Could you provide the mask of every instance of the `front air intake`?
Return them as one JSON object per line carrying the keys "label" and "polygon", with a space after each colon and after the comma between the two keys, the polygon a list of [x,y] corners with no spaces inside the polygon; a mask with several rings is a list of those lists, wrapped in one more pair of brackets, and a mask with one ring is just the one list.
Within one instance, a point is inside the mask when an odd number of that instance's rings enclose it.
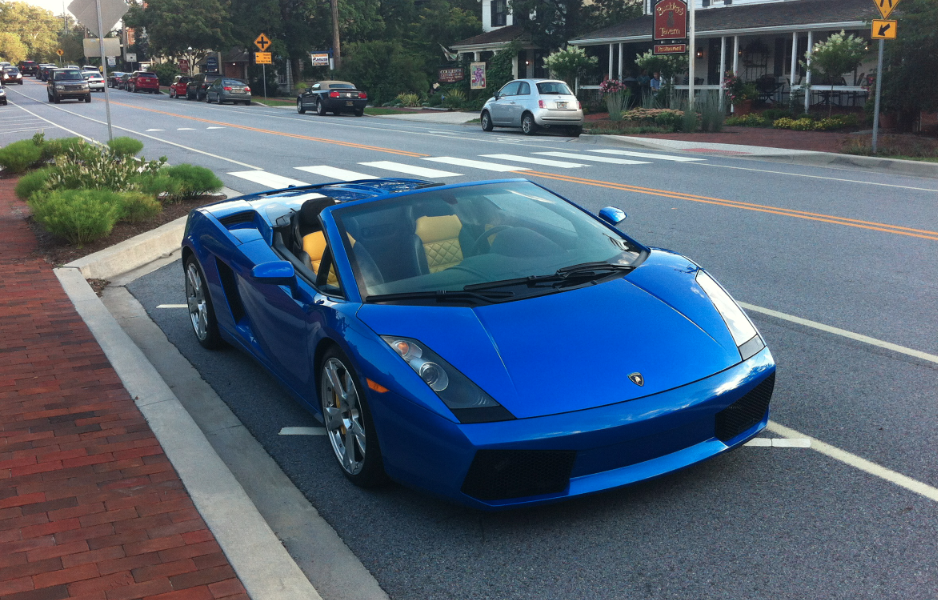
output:
{"label": "front air intake", "polygon": [[462,492],[470,496],[483,501],[507,499],[562,492],[567,488],[576,456],[576,451],[530,450],[478,450],[462,486]]}
{"label": "front air intake", "polygon": [[774,388],[775,378],[775,371],[744,396],[718,413],[715,420],[715,437],[725,443],[756,425],[764,418],[770,402]]}

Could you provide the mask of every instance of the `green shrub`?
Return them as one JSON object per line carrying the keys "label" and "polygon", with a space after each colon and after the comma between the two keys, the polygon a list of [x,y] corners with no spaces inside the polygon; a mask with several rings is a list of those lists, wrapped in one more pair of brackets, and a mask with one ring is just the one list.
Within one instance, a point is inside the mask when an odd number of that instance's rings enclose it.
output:
{"label": "green shrub", "polygon": [[81,137],[69,137],[67,138],[58,138],[44,141],[40,146],[44,160],[49,160],[61,155],[65,154],[70,150],[86,144]]}
{"label": "green shrub", "polygon": [[121,220],[136,223],[147,221],[157,216],[162,210],[162,205],[155,199],[153,195],[141,192],[132,191],[130,192],[123,192],[119,194],[121,205]]}
{"label": "green shrub", "polygon": [[420,105],[420,98],[418,94],[412,93],[402,93],[397,95],[396,100],[399,102],[401,106],[410,107],[416,107]]}
{"label": "green shrub", "polygon": [[466,103],[467,97],[466,93],[460,89],[455,88],[447,91],[445,95],[445,99],[443,101],[443,105],[448,108],[458,109],[463,107]]}
{"label": "green shrub", "polygon": [[769,123],[782,118],[789,118],[793,116],[790,110],[786,109],[772,108],[763,111],[761,116],[763,120]]}
{"label": "green shrub", "polygon": [[42,160],[42,151],[31,139],[14,142],[0,149],[0,165],[6,172],[13,173],[23,173],[35,164]]}
{"label": "green shrub", "polygon": [[799,119],[783,118],[773,121],[773,127],[780,129],[789,129],[801,131],[809,131],[814,129],[814,121],[809,117],[803,117]]}
{"label": "green shrub", "polygon": [[751,113],[746,115],[729,117],[725,119],[725,124],[729,126],[763,127],[769,125],[772,121],[767,121],[765,117],[754,113]]}
{"label": "green shrub", "polygon": [[128,156],[116,156],[110,149],[82,143],[69,148],[61,155],[56,158],[56,167],[50,175],[50,188],[55,189],[101,189],[117,191],[128,191],[137,187],[139,179],[149,173],[159,171],[165,163],[165,158],[148,162]]}
{"label": "green shrub", "polygon": [[182,185],[179,193],[182,198],[189,198],[219,191],[223,187],[223,183],[216,177],[212,171],[206,168],[188,164],[181,164],[164,169],[165,173],[170,177],[176,180]]}
{"label": "green shrub", "polygon": [[724,110],[720,105],[718,95],[702,92],[694,108],[700,111],[701,131],[714,133],[722,131],[724,125],[725,115]]}
{"label": "green shrub", "polygon": [[46,167],[24,175],[20,178],[16,186],[15,191],[16,195],[23,200],[27,200],[35,193],[41,190],[48,189],[48,180],[52,170],[52,167]]}
{"label": "green shrub", "polygon": [[35,195],[29,201],[34,217],[46,230],[79,246],[95,241],[109,234],[122,213],[122,202],[119,194],[106,190],[59,190]]}
{"label": "green shrub", "polygon": [[136,139],[128,137],[118,137],[108,142],[108,146],[114,155],[119,157],[130,156],[134,156],[140,152],[143,148],[143,143]]}
{"label": "green shrub", "polygon": [[654,118],[654,123],[658,126],[670,131],[676,131],[683,117],[683,112],[666,109],[659,109],[660,111]]}
{"label": "green shrub", "polygon": [[179,179],[174,179],[164,172],[146,174],[138,179],[137,186],[141,192],[158,198],[163,197],[172,200],[182,195],[182,183]]}
{"label": "green shrub", "polygon": [[680,130],[686,133],[692,133],[696,132],[698,125],[698,113],[694,110],[690,110],[685,106],[683,106],[684,110],[679,123]]}

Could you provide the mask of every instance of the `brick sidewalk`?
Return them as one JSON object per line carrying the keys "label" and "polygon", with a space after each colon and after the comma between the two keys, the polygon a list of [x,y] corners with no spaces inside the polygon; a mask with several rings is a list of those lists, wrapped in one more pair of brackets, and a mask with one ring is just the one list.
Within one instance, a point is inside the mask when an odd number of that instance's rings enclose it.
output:
{"label": "brick sidewalk", "polygon": [[14,197],[12,180],[0,180],[0,600],[54,600],[66,598],[89,600],[200,600],[249,598],[212,534],[207,528],[163,450],[92,335],[71,304],[48,263],[32,255],[36,240],[20,216],[26,205]]}

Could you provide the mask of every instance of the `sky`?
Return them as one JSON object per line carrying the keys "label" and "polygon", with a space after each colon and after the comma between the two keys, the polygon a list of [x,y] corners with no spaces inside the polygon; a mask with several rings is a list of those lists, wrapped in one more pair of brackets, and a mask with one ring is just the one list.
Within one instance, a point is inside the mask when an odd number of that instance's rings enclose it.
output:
{"label": "sky", "polygon": [[25,3],[47,9],[57,16],[62,14],[63,8],[63,3],[66,8],[70,4],[72,0],[61,0],[20,0],[27,2]]}

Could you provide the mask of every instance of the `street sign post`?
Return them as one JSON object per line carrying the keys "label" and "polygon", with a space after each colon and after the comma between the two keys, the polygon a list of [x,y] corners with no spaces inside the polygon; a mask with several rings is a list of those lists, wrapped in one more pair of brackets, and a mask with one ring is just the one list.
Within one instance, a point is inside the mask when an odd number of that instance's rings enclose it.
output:
{"label": "street sign post", "polygon": [[57,55],[61,57],[62,56],[64,55],[64,50],[62,49],[57,49],[56,52]]}
{"label": "street sign post", "polygon": [[261,33],[254,41],[255,44],[261,52],[266,52],[268,49],[271,43],[270,39],[267,37],[265,33]]}
{"label": "street sign post", "polygon": [[254,42],[257,47],[260,51],[255,53],[255,64],[259,64],[262,65],[262,71],[264,95],[265,99],[267,98],[266,79],[266,64],[272,64],[271,53],[267,51],[271,44],[271,40],[267,37],[265,33],[260,33]]}
{"label": "street sign post", "polygon": [[874,19],[872,22],[871,37],[874,39],[896,39],[897,35],[897,21],[893,20],[878,20]]}
{"label": "street sign post", "polygon": [[272,54],[269,52],[255,52],[255,64],[262,65],[272,64]]}

